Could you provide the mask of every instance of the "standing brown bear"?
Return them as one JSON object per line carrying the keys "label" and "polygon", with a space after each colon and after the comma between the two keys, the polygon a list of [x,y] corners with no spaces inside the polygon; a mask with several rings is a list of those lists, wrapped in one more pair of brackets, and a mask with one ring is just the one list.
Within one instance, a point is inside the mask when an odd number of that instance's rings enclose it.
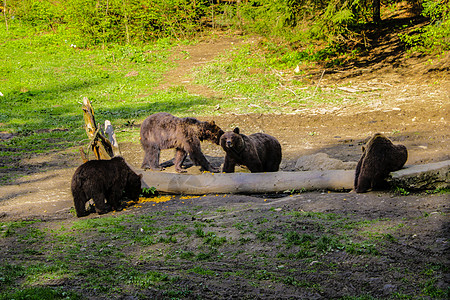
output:
{"label": "standing brown bear", "polygon": [[218,170],[211,165],[202,153],[200,141],[208,140],[218,145],[221,135],[225,132],[213,122],[203,122],[191,117],[181,118],[176,117],[168,113],[160,112],[147,117],[141,125],[140,136],[141,143],[145,153],[145,156],[141,168],[145,169],[160,170],[162,169],[159,164],[160,150],[174,148],[176,149],[174,165],[177,172],[186,172],[182,169],[182,165],[188,154],[195,165],[200,165],[202,171],[218,172]]}
{"label": "standing brown bear", "polygon": [[389,173],[401,169],[407,160],[408,155],[406,147],[403,145],[394,145],[388,138],[378,132],[368,141],[365,147],[362,147],[363,153],[357,165],[355,175],[354,186],[357,193],[361,193],[366,192],[372,189],[379,189],[386,186],[385,180]]}
{"label": "standing brown bear", "polygon": [[259,172],[274,172],[278,171],[282,156],[281,146],[277,139],[267,134],[261,133],[255,133],[248,136],[241,134],[239,129],[237,126],[233,131],[227,132],[223,134],[220,140],[220,144],[226,153],[225,159],[223,167],[223,172],[229,173],[233,173],[236,164],[247,166],[252,173]]}
{"label": "standing brown bear", "polygon": [[102,214],[107,213],[110,208],[114,210],[121,210],[121,204],[120,200],[124,196],[132,200],[137,201],[141,190],[141,179],[142,175],[138,175],[134,172],[130,168],[122,157],[115,157],[110,160],[92,160],[85,163],[78,167],[73,176],[71,184],[71,188],[77,217],[87,216],[90,212],[85,209],[86,202],[93,198],[95,209],[98,214]]}

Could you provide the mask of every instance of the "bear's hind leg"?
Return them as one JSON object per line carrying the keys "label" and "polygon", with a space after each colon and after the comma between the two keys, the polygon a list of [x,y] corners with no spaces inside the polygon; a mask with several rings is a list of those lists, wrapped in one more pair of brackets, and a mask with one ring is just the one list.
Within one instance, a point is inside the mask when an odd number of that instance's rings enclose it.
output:
{"label": "bear's hind leg", "polygon": [[153,144],[149,145],[143,145],[144,151],[145,153],[144,160],[141,167],[143,169],[150,169],[158,171],[162,170],[163,169],[159,166],[160,152],[160,148]]}

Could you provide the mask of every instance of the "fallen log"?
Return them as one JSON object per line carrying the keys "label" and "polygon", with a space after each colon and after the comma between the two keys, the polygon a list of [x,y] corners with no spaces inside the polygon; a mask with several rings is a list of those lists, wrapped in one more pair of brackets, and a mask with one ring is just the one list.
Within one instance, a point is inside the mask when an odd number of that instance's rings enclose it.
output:
{"label": "fallen log", "polygon": [[393,187],[398,187],[410,190],[433,190],[450,187],[450,160],[440,162],[427,164],[410,166],[395,172],[392,172],[387,180]]}
{"label": "fallen log", "polygon": [[189,194],[196,195],[220,193],[268,193],[289,191],[314,190],[334,190],[338,191],[349,190],[353,189],[354,170],[335,170],[291,172],[251,173],[206,173],[199,175],[190,175],[138,170],[134,169],[137,174],[142,174],[143,187],[155,187],[157,191],[161,192],[177,194]]}
{"label": "fallen log", "polygon": [[[130,166],[138,174],[143,174],[142,187],[154,187],[157,191],[165,193],[194,195],[230,193],[270,193],[290,191],[332,190],[337,191],[345,191],[352,190],[355,173],[355,170],[333,170],[265,173],[204,173],[200,175],[177,174],[171,173],[138,170]],[[393,187],[400,187],[410,190],[432,190],[450,187],[450,160],[436,163],[409,166],[401,170],[391,173],[387,180]]]}

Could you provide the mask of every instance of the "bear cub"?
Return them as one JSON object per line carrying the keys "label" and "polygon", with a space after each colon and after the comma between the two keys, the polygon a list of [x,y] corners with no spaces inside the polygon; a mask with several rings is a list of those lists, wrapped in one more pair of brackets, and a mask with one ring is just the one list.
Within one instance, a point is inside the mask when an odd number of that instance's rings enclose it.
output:
{"label": "bear cub", "polygon": [[85,163],[78,167],[73,176],[71,184],[71,188],[77,217],[87,216],[90,213],[85,208],[87,202],[92,198],[95,205],[95,209],[98,214],[102,214],[107,213],[110,209],[117,210],[121,209],[121,200],[123,196],[135,201],[138,201],[141,190],[141,179],[142,175],[137,175],[126,163],[123,157],[115,157],[110,160],[92,160]]}
{"label": "bear cub", "polygon": [[225,159],[223,167],[223,172],[228,173],[233,173],[236,164],[246,166],[252,173],[259,172],[275,172],[279,170],[279,166],[282,158],[282,152],[280,143],[272,136],[262,133],[255,133],[248,136],[241,134],[239,129],[237,126],[233,131],[225,132],[220,139],[220,145],[226,153]]}
{"label": "bear cub", "polygon": [[395,171],[400,170],[406,162],[408,157],[407,148],[403,145],[394,145],[388,138],[378,132],[367,142],[366,146],[362,148],[363,153],[357,165],[355,175],[354,186],[356,193],[362,193],[370,190],[386,188],[387,184],[385,180],[389,173]]}
{"label": "bear cub", "polygon": [[208,140],[218,145],[221,136],[224,132],[214,121],[208,122],[203,122],[191,117],[181,118],[176,117],[168,113],[160,112],[147,117],[141,125],[140,134],[141,144],[145,153],[144,159],[141,168],[146,169],[159,170],[163,169],[159,166],[160,150],[174,148],[176,149],[174,163],[176,172],[186,172],[182,169],[182,165],[188,154],[195,165],[201,166],[202,171],[218,172],[219,170],[213,167],[205,157],[201,150],[201,141]]}

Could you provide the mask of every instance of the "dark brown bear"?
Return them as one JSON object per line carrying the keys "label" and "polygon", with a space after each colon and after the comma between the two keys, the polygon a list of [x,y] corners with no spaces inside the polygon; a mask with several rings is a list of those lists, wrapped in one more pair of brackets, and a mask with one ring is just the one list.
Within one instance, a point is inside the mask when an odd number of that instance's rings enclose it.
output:
{"label": "dark brown bear", "polygon": [[234,173],[235,165],[237,164],[246,166],[252,173],[259,172],[274,172],[278,171],[282,156],[281,146],[277,139],[267,134],[261,133],[255,133],[248,136],[240,134],[238,126],[233,131],[227,132],[223,134],[220,140],[220,144],[226,153],[225,159],[223,167],[223,172],[230,173]]}
{"label": "dark brown bear", "polygon": [[218,172],[218,169],[212,167],[201,151],[201,141],[208,140],[218,145],[222,134],[225,133],[213,121],[209,122],[203,122],[191,117],[181,118],[176,117],[168,113],[160,112],[147,117],[141,125],[140,138],[145,154],[141,168],[145,169],[160,170],[162,169],[159,164],[160,150],[174,148],[176,149],[174,163],[176,172],[184,172],[182,165],[188,154],[195,165],[200,165],[202,171]]}
{"label": "dark brown bear", "polygon": [[71,186],[72,193],[77,217],[87,216],[90,212],[85,209],[86,202],[93,198],[95,209],[97,213],[102,214],[107,213],[110,208],[117,210],[121,209],[121,200],[124,195],[131,200],[137,201],[141,190],[141,179],[142,175],[138,175],[134,172],[130,168],[122,157],[115,157],[110,160],[92,160],[85,163],[78,167],[73,176]]}
{"label": "dark brown bear", "polygon": [[403,145],[394,145],[388,138],[381,134],[377,133],[368,141],[365,147],[362,147],[363,153],[358,163],[356,168],[354,186],[357,193],[361,193],[366,192],[372,189],[378,189],[386,187],[386,182],[385,180],[389,173],[401,169],[407,160],[408,155],[406,147]]}

